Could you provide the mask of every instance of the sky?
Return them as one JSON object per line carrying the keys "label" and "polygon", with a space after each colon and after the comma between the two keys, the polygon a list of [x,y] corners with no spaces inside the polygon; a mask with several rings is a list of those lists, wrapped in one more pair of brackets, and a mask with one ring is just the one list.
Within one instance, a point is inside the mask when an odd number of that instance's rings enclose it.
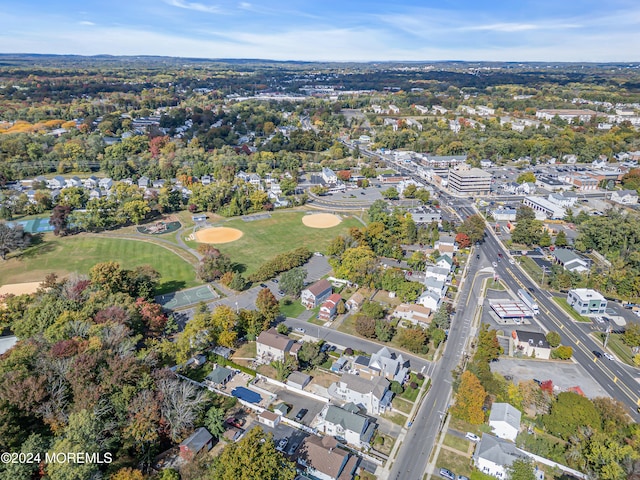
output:
{"label": "sky", "polygon": [[435,60],[577,62],[634,62],[640,59],[640,3],[636,0],[422,0],[341,0],[308,1],[300,0],[113,0],[107,1],[81,0],[0,0],[0,53],[151,55],[203,58],[253,58],[281,60],[328,61],[431,61]]}

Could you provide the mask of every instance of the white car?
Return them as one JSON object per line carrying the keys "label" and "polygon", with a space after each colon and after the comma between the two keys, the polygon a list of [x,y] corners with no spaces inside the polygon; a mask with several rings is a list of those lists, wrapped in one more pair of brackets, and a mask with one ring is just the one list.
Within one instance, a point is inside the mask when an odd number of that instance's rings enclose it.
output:
{"label": "white car", "polygon": [[510,264],[513,265],[515,264],[515,260],[510,258],[509,261]]}
{"label": "white car", "polygon": [[307,331],[304,328],[298,327],[294,329],[296,332],[304,334]]}
{"label": "white car", "polygon": [[494,268],[498,268],[496,267],[498,266],[496,262],[493,262],[492,265]]}
{"label": "white car", "polygon": [[600,316],[595,316],[594,318],[596,322],[600,323],[604,323],[604,321],[602,317]]}
{"label": "white car", "polygon": [[278,443],[276,449],[280,451],[284,451],[288,443],[288,439],[286,438],[282,438]]}
{"label": "white car", "polygon": [[480,439],[480,437],[475,434],[474,434],[471,432],[467,432],[465,436],[465,438],[474,442],[478,442]]}
{"label": "white car", "polygon": [[612,354],[604,352],[606,353],[602,354],[609,360],[615,360],[615,358]]}

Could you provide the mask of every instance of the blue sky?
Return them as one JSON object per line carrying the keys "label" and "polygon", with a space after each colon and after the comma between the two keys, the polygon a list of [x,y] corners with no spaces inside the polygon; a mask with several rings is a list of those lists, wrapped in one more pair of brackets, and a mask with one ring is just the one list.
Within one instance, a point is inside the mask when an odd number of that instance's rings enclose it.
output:
{"label": "blue sky", "polygon": [[77,0],[0,0],[0,51],[4,53],[24,53],[150,55],[219,58],[258,58],[282,60],[353,61],[420,60],[551,61],[594,61],[631,62],[640,60],[640,3],[636,0],[494,0],[385,1],[335,0],[316,1],[290,0],[233,1],[227,0],[114,0],[107,1]]}

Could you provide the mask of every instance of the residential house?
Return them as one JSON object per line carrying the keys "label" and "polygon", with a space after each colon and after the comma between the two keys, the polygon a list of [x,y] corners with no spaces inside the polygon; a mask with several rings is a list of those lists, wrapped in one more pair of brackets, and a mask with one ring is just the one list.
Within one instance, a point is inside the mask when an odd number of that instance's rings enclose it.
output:
{"label": "residential house", "polygon": [[611,196],[611,201],[619,204],[626,205],[634,205],[638,203],[638,193],[634,190],[622,190],[618,191],[614,191]]}
{"label": "residential house", "polygon": [[323,410],[320,414],[317,427],[321,432],[335,437],[339,440],[343,440],[357,448],[368,448],[370,442],[376,427],[375,423],[371,423],[368,418],[357,413],[329,404]]}
{"label": "residential house", "polygon": [[441,268],[447,268],[451,270],[453,266],[453,261],[451,257],[447,255],[442,255],[436,259],[435,266]]}
{"label": "residential house", "polygon": [[557,248],[551,253],[556,263],[561,265],[568,271],[581,273],[589,271],[589,265],[588,261],[573,251],[565,248]]}
{"label": "residential house", "polygon": [[157,180],[153,180],[152,183],[152,187],[156,189],[159,189],[164,187],[166,183],[167,182],[163,179],[159,179]]}
{"label": "residential house", "polygon": [[389,389],[390,381],[383,377],[374,377],[370,379],[363,378],[349,373],[344,373],[339,381],[331,385],[328,390],[333,397],[346,402],[351,402],[364,408],[369,414],[378,415],[384,412],[390,405],[393,394]]}
{"label": "residential house", "polygon": [[431,310],[431,311],[435,311],[439,308],[442,298],[441,296],[431,291],[427,290],[417,299],[416,303],[421,305]]}
{"label": "residential house", "polygon": [[89,192],[89,200],[93,200],[101,198],[102,194],[100,190],[94,189]]}
{"label": "residential house", "polygon": [[408,304],[404,303],[397,306],[391,316],[407,321],[413,325],[425,328],[430,324],[432,309],[420,305]]}
{"label": "residential house", "polygon": [[570,289],[567,296],[567,301],[572,308],[581,315],[598,314],[603,314],[606,312],[607,300],[598,292],[594,290],[585,288]]}
{"label": "residential house", "polygon": [[139,188],[147,189],[149,186],[150,179],[148,177],[144,176],[143,176],[139,178],[137,183]]}
{"label": "residential house", "polygon": [[433,266],[429,266],[426,270],[426,274],[425,274],[427,278],[435,278],[433,279],[447,283],[450,279],[450,268],[444,267]]}
{"label": "residential house", "polygon": [[75,176],[73,177],[65,180],[65,188],[76,187],[83,187],[83,183],[81,179],[79,177]]}
{"label": "residential house", "polygon": [[321,306],[318,316],[320,320],[328,321],[333,319],[337,313],[337,307],[340,301],[342,300],[340,295],[336,293],[329,296],[325,302]]}
{"label": "residential house", "polygon": [[202,185],[208,185],[212,183],[212,177],[209,175],[203,175],[202,177],[201,175],[200,181]]}
{"label": "residential house", "polygon": [[[508,403],[494,403],[491,408],[491,411],[489,419],[489,425],[497,437],[515,442],[518,433],[520,429],[521,415],[520,411]],[[526,332],[520,332],[523,334]]]}
{"label": "residential house", "polygon": [[254,173],[252,173],[248,175],[248,182],[253,185],[256,186],[260,186],[261,182],[261,178],[258,174]]}
{"label": "residential house", "polygon": [[303,471],[311,478],[322,480],[353,480],[358,466],[359,457],[350,453],[346,450],[339,447],[337,441],[333,438],[328,436],[320,437],[311,435],[305,437],[297,451],[296,460],[299,470]]}
{"label": "residential house", "polygon": [[191,460],[196,455],[202,451],[210,451],[213,445],[213,437],[209,431],[204,427],[200,427],[179,445],[180,457],[186,460]]}
{"label": "residential house", "polygon": [[61,176],[56,176],[52,178],[47,180],[47,188],[52,189],[61,189],[65,188],[66,184],[66,180]]}
{"label": "residential house", "polygon": [[529,457],[516,447],[514,443],[488,434],[483,434],[473,456],[473,462],[476,468],[482,473],[493,476],[500,479],[508,479],[508,469],[515,461],[520,459],[529,460]]}
{"label": "residential house", "polygon": [[396,106],[392,104],[389,104],[388,109],[389,112],[393,114],[398,114],[400,113],[400,109]]}
{"label": "residential house", "polygon": [[332,293],[332,285],[327,279],[321,279],[301,292],[301,303],[308,309],[312,309],[322,304]]}
{"label": "residential house", "polygon": [[445,281],[439,280],[433,277],[426,277],[424,281],[424,285],[427,290],[434,293],[440,297],[444,297],[448,288]]}
{"label": "residential house", "polygon": [[346,308],[350,311],[357,311],[363,304],[365,300],[364,296],[360,292],[355,292],[345,303]]}
{"label": "residential house", "polygon": [[382,377],[402,383],[403,383],[408,372],[407,361],[400,355],[393,353],[386,347],[382,347],[379,351],[375,353],[370,357],[360,356],[355,359],[353,367],[362,378],[367,378]]}
{"label": "residential house", "polygon": [[91,176],[83,180],[83,186],[87,189],[91,190],[97,188],[98,186],[99,181],[96,176]]}
{"label": "residential house", "polygon": [[256,341],[256,362],[261,363],[269,363],[273,361],[283,361],[288,355],[297,356],[300,345],[287,336],[278,333],[274,327],[268,330],[261,332]]}
{"label": "residential house", "polygon": [[234,374],[233,370],[226,367],[220,365],[216,365],[212,372],[205,377],[204,384],[210,384],[215,387],[221,387],[225,385],[231,380]]}
{"label": "residential house", "polygon": [[108,191],[113,187],[114,183],[112,179],[108,177],[104,177],[106,178],[101,178],[98,183],[98,187],[102,190],[104,191]]}
{"label": "residential house", "polygon": [[544,359],[546,360],[550,358],[551,348],[546,339],[545,335],[541,333],[518,330],[511,331],[514,345],[514,351],[526,356],[534,357],[538,359]]}

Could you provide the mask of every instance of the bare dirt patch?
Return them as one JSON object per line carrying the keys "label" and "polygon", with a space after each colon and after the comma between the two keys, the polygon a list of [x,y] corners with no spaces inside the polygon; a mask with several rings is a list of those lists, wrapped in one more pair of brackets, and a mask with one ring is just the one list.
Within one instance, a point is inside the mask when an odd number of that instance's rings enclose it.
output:
{"label": "bare dirt patch", "polygon": [[17,283],[4,285],[0,286],[0,296],[10,294],[17,295],[28,294],[36,292],[39,287],[41,282],[28,282],[26,283]]}
{"label": "bare dirt patch", "polygon": [[238,240],[243,236],[243,232],[237,229],[225,227],[214,227],[197,231],[195,234],[196,241],[203,243],[219,244],[228,243]]}
{"label": "bare dirt patch", "polygon": [[305,226],[313,228],[329,228],[337,226],[341,221],[339,216],[332,214],[323,213],[319,214],[306,215],[302,219],[302,221]]}

